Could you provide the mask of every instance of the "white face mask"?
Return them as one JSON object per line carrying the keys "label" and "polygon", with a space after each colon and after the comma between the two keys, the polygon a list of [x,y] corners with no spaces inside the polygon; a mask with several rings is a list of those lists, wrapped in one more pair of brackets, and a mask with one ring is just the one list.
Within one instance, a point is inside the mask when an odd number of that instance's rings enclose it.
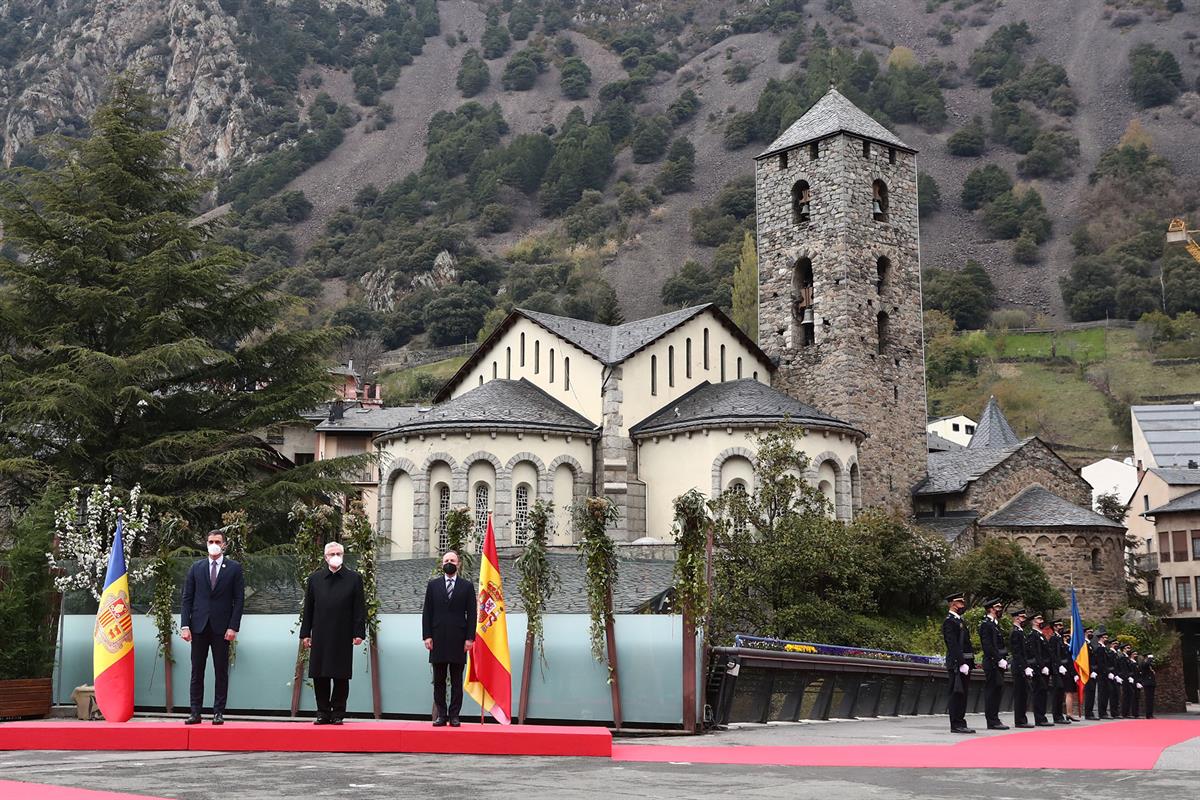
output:
{"label": "white face mask", "polygon": [[220,544],[211,543],[207,545],[208,553],[212,556],[219,556],[223,550]]}
{"label": "white face mask", "polygon": [[329,566],[333,569],[339,569],[343,562],[343,557],[340,555],[331,555],[328,559]]}

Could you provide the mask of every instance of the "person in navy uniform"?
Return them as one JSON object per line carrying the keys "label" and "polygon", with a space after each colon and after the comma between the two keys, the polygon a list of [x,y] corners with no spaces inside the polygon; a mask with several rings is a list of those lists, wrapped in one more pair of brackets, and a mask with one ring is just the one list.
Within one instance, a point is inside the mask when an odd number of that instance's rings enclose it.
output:
{"label": "person in navy uniform", "polygon": [[982,664],[985,676],[985,687],[984,691],[986,724],[989,730],[1008,730],[1008,726],[1003,724],[999,715],[1004,676],[1008,663],[1008,652],[1003,633],[999,626],[999,615],[1003,608],[1003,601],[997,597],[984,602],[986,613],[978,628],[983,660]]}
{"label": "person in navy uniform", "polygon": [[1130,680],[1133,685],[1131,708],[1131,716],[1134,718],[1141,716],[1140,709],[1140,699],[1143,686],[1140,679],[1141,667],[1141,659],[1137,650],[1133,648],[1130,655]]}
{"label": "person in navy uniform", "polygon": [[1066,681],[1070,680],[1069,671],[1069,649],[1065,644],[1062,634],[1063,622],[1060,618],[1051,622],[1052,633],[1048,640],[1050,656],[1049,666],[1051,667],[1049,696],[1054,724],[1071,724],[1070,720],[1065,711]]}
{"label": "person in navy uniform", "polygon": [[1135,715],[1134,702],[1136,689],[1134,677],[1136,668],[1131,657],[1132,645],[1127,643],[1121,648],[1120,665],[1121,689],[1121,714],[1123,718],[1131,718]]}
{"label": "person in navy uniform", "polygon": [[1044,624],[1043,614],[1035,614],[1026,642],[1026,656],[1028,664],[1033,670],[1033,705],[1035,725],[1039,727],[1052,727],[1053,723],[1046,718],[1048,692],[1050,681],[1050,658],[1047,640],[1052,628]]}
{"label": "person in navy uniform", "polygon": [[1111,660],[1108,643],[1108,634],[1102,626],[1097,632],[1095,652],[1096,661],[1092,663],[1092,670],[1097,676],[1094,681],[1097,710],[1097,718],[1102,720],[1111,718],[1109,711],[1111,690],[1113,686]]}
{"label": "person in navy uniform", "polygon": [[1097,693],[1098,689],[1097,683],[1099,654],[1095,638],[1095,631],[1091,628],[1085,628],[1084,632],[1085,638],[1085,646],[1088,652],[1089,673],[1088,680],[1084,688],[1083,717],[1088,720],[1096,720]]}
{"label": "person in navy uniform", "polygon": [[1154,654],[1148,654],[1142,662],[1138,674],[1138,679],[1144,693],[1144,700],[1145,718],[1154,719],[1155,703],[1156,675],[1154,669]]}
{"label": "person in navy uniform", "polygon": [[[442,558],[443,576],[434,578],[428,582],[422,611],[422,635],[433,669],[434,704],[437,713],[432,725],[458,727],[463,695],[463,675],[467,655],[474,643],[477,620],[477,597],[475,589],[468,579],[458,575],[459,557],[455,551],[448,551]],[[447,676],[451,684],[450,701],[447,705],[446,692]]]}
{"label": "person in navy uniform", "polygon": [[344,548],[339,542],[328,542],[324,548],[325,565],[312,573],[307,579],[300,633],[303,646],[309,650],[309,676],[313,681],[317,714],[314,724],[344,724],[353,660],[353,647],[360,645],[366,637],[366,610],[364,584],[360,574],[344,566]]}
{"label": "person in navy uniform", "polygon": [[212,725],[221,725],[227,700],[229,653],[230,643],[236,640],[240,626],[244,602],[244,579],[241,565],[224,555],[226,540],[222,530],[212,530],[207,537],[208,557],[193,564],[185,578],[181,607],[181,638],[191,644],[190,714],[184,724],[198,724],[201,720],[206,664],[211,650],[215,677]]}
{"label": "person in navy uniform", "polygon": [[1013,678],[1013,703],[1014,725],[1018,728],[1034,727],[1028,721],[1029,684],[1033,676],[1033,670],[1026,657],[1026,634],[1024,626],[1027,616],[1025,609],[1011,611],[1012,629],[1009,636],[1009,652]]}
{"label": "person in navy uniform", "polygon": [[942,631],[946,649],[945,663],[947,672],[949,696],[948,709],[951,732],[963,734],[974,734],[974,730],[967,727],[965,718],[970,671],[974,664],[975,656],[968,629],[962,618],[962,613],[966,607],[964,594],[954,593],[945,598],[949,606],[947,617],[943,622]]}
{"label": "person in navy uniform", "polygon": [[1108,662],[1107,666],[1111,674],[1111,679],[1109,703],[1109,714],[1114,719],[1121,719],[1121,704],[1123,681],[1121,676],[1122,666],[1122,657],[1120,651],[1120,642],[1114,638],[1109,643]]}

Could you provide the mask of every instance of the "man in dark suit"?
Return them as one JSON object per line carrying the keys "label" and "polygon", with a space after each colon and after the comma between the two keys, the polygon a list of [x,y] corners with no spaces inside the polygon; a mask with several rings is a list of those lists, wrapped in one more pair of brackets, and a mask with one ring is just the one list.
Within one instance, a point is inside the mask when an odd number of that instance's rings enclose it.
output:
{"label": "man in dark suit", "polygon": [[[463,673],[468,653],[473,646],[477,620],[477,601],[475,589],[469,580],[458,575],[459,557],[455,551],[448,551],[442,558],[443,576],[432,579],[427,585],[422,612],[422,635],[433,669],[434,703],[437,712],[433,725],[458,727],[463,695]],[[446,682],[448,676],[451,684],[450,703],[446,703]]]}
{"label": "man in dark suit", "polygon": [[999,715],[1004,675],[1008,665],[1008,654],[1003,633],[999,627],[998,620],[1004,604],[998,597],[984,602],[986,613],[978,628],[983,658],[983,668],[986,682],[984,691],[986,724],[989,730],[1007,730],[1008,726],[1003,724]]}
{"label": "man in dark suit", "polygon": [[229,650],[230,643],[236,640],[241,620],[244,601],[244,579],[241,565],[224,556],[225,536],[220,530],[212,530],[207,537],[208,557],[193,564],[184,581],[181,609],[181,637],[191,645],[190,715],[184,724],[198,724],[201,720],[205,671],[210,649],[212,654],[215,677],[215,689],[212,724],[221,726],[227,698]]}
{"label": "man in dark suit", "polygon": [[307,578],[300,634],[303,646],[310,650],[309,675],[313,682],[317,709],[315,724],[342,724],[345,715],[353,660],[353,647],[360,645],[366,637],[366,612],[364,587],[361,575],[343,565],[344,549],[339,542],[328,542],[324,548],[325,565]]}
{"label": "man in dark suit", "polygon": [[1013,710],[1015,727],[1020,728],[1034,727],[1028,721],[1027,715],[1029,692],[1029,683],[1033,675],[1033,670],[1026,657],[1026,633],[1023,628],[1027,615],[1023,608],[1011,612],[1013,624],[1009,639],[1009,650],[1013,679]]}
{"label": "man in dark suit", "polygon": [[945,664],[947,672],[949,695],[948,711],[951,730],[954,733],[971,734],[976,732],[967,726],[965,718],[969,678],[969,673],[974,664],[974,652],[968,629],[961,616],[966,604],[963,593],[955,593],[946,598],[949,608],[942,629],[946,650]]}

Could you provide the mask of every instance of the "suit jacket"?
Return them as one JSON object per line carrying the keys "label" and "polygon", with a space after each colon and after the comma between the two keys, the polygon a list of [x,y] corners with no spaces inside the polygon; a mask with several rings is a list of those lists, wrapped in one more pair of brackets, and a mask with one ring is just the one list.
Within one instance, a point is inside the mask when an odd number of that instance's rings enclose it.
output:
{"label": "suit jacket", "polygon": [[1031,628],[1025,635],[1024,646],[1025,644],[1025,652],[1026,666],[1031,667],[1034,672],[1035,679],[1041,680],[1043,677],[1040,671],[1044,665],[1042,661],[1042,650],[1041,645],[1042,635],[1035,629]]}
{"label": "suit jacket", "polygon": [[983,669],[990,670],[999,668],[998,661],[1007,658],[1007,651],[1002,632],[997,622],[987,615],[980,623],[979,632],[980,641],[983,654]]}
{"label": "suit jacket", "polygon": [[186,576],[183,588],[181,610],[181,627],[189,628],[194,632],[201,632],[210,625],[213,633],[222,635],[227,630],[239,631],[244,602],[244,579],[241,565],[226,557],[222,562],[215,587],[210,587],[210,559],[206,558],[194,563]]}
{"label": "suit jacket", "polygon": [[1014,626],[1010,634],[1009,640],[1010,664],[1012,668],[1014,677],[1019,677],[1023,678],[1023,670],[1029,665],[1025,648],[1025,633],[1022,628]]}
{"label": "suit jacket", "polygon": [[474,640],[477,620],[477,598],[473,584],[465,578],[456,575],[453,595],[447,598],[445,577],[441,576],[428,581],[422,611],[422,639],[433,639],[433,646],[429,658],[430,663],[443,663],[462,664],[466,662],[465,642]]}

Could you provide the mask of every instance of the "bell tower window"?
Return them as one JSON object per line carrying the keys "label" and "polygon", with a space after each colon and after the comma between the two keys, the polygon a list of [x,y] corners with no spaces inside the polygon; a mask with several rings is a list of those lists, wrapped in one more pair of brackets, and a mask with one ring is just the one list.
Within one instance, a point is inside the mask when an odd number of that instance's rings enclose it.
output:
{"label": "bell tower window", "polygon": [[881,311],[877,313],[877,354],[885,354],[888,345],[889,333],[889,318],[887,312]]}
{"label": "bell tower window", "polygon": [[808,257],[802,257],[796,263],[793,270],[792,289],[794,323],[798,328],[798,334],[795,338],[803,346],[811,345],[815,340],[815,332],[813,308],[814,279],[812,262]]}
{"label": "bell tower window", "polygon": [[890,278],[891,268],[890,261],[886,256],[882,256],[877,259],[877,280],[876,285],[878,294],[883,294]]}
{"label": "bell tower window", "polygon": [[872,188],[873,195],[872,204],[873,220],[880,222],[887,222],[889,205],[888,196],[888,189],[885,183],[881,180],[876,179],[873,183]]}
{"label": "bell tower window", "polygon": [[808,183],[801,179],[792,186],[792,202],[794,222],[796,225],[809,223],[811,216],[811,191]]}

